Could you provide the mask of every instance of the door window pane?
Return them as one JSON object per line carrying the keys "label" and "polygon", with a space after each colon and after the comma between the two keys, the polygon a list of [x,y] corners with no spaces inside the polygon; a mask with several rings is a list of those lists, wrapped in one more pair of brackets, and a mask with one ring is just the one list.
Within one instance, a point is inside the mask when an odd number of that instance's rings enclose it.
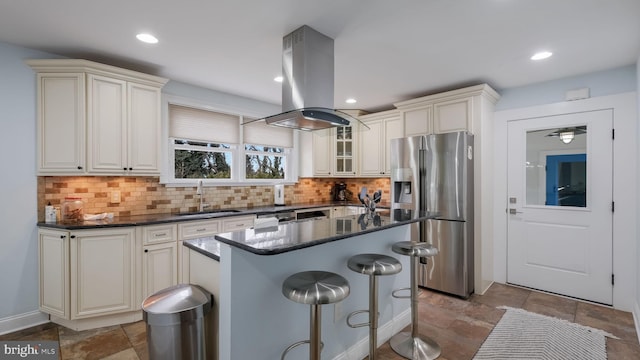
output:
{"label": "door window pane", "polygon": [[526,204],[531,205],[587,207],[587,150],[586,146],[587,126],[576,126],[568,128],[559,128],[528,131],[526,138]]}

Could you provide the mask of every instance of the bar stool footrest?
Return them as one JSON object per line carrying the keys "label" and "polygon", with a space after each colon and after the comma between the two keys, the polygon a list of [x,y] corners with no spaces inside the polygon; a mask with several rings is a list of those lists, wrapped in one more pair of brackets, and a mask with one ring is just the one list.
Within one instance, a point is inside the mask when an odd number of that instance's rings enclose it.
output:
{"label": "bar stool footrest", "polygon": [[[397,298],[403,299],[407,298],[411,298],[411,295],[397,295],[398,292],[405,291],[411,291],[411,288],[401,288],[392,291],[392,297]],[[417,295],[419,295],[423,292],[422,291],[421,289],[418,289]]]}
{"label": "bar stool footrest", "polygon": [[[296,342],[287,347],[283,352],[281,358],[281,360],[284,360],[288,352],[301,345],[306,344],[310,344],[310,340],[303,340]],[[320,344],[320,350],[322,351],[324,344],[322,341]]]}
{"label": "bar stool footrest", "polygon": [[357,310],[348,314],[346,321],[348,326],[352,328],[355,328],[369,326],[370,322],[366,322],[362,323],[354,324],[351,323],[351,318],[357,315],[364,313],[369,313],[369,310]]}
{"label": "bar stool footrest", "polygon": [[399,292],[404,291],[411,291],[411,288],[409,287],[405,288],[403,288],[397,289],[392,291],[392,297],[396,298],[403,299],[411,298],[411,295],[398,295]]}

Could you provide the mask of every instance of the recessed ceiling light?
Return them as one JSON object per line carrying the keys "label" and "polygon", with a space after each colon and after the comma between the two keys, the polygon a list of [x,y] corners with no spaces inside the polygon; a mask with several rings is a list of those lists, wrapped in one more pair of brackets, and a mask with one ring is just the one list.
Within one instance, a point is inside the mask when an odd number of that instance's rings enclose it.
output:
{"label": "recessed ceiling light", "polygon": [[275,82],[281,82],[279,83],[283,82],[284,79],[283,76],[276,76],[274,79]]}
{"label": "recessed ceiling light", "polygon": [[357,102],[357,100],[353,98],[350,98],[348,99],[344,102],[351,104],[353,104]]}
{"label": "recessed ceiling light", "polygon": [[529,59],[534,60],[542,60],[548,58],[552,56],[552,53],[548,51],[543,51],[541,52],[536,53]]}
{"label": "recessed ceiling light", "polygon": [[154,36],[150,34],[146,33],[141,33],[136,35],[136,38],[141,41],[147,43],[151,44],[155,44],[158,43],[158,39]]}

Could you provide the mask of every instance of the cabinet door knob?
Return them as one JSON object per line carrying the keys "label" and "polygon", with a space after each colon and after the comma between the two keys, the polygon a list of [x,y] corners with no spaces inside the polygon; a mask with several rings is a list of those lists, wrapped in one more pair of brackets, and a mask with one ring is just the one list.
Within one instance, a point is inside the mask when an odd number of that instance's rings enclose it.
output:
{"label": "cabinet door knob", "polygon": [[127,169],[128,168],[124,167],[123,170],[126,171]]}
{"label": "cabinet door knob", "polygon": [[134,169],[131,167],[129,167],[129,170],[132,171]]}
{"label": "cabinet door knob", "polygon": [[66,238],[66,235],[61,235],[60,238],[62,239]]}
{"label": "cabinet door knob", "polygon": [[84,168],[81,166],[77,166],[78,171],[79,170],[82,170]]}
{"label": "cabinet door knob", "polygon": [[77,237],[75,235],[71,235],[71,236],[69,237],[73,239]]}
{"label": "cabinet door knob", "polygon": [[146,249],[144,251],[145,253],[149,253],[147,252],[150,250]]}

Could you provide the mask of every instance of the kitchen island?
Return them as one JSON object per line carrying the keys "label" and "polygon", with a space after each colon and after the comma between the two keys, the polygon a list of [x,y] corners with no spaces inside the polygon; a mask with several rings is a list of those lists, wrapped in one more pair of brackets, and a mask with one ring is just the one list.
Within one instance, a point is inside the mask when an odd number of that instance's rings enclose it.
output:
{"label": "kitchen island", "polygon": [[[309,270],[323,270],[338,273],[350,281],[351,295],[340,303],[323,306],[322,334],[324,344],[323,359],[358,359],[366,356],[368,348],[368,331],[366,327],[354,329],[347,326],[346,317],[350,312],[368,308],[368,277],[348,270],[346,263],[350,256],[362,253],[376,253],[394,256],[401,262],[405,270],[398,275],[379,278],[379,309],[380,315],[379,342],[383,342],[410,323],[409,300],[391,298],[391,290],[409,287],[408,258],[392,253],[391,246],[394,242],[410,240],[410,223],[427,219],[429,215],[403,210],[386,210],[372,216],[360,215],[289,223],[263,229],[250,229],[220,234],[207,238],[185,241],[185,246],[219,263],[219,273],[210,275],[218,278],[219,293],[216,299],[219,312],[219,359],[277,359],[290,343],[309,338],[309,306],[291,302],[282,295],[281,288],[283,280],[297,272]],[[291,352],[287,360],[308,358],[308,348],[304,345]],[[361,321],[367,321],[364,314]]]}

